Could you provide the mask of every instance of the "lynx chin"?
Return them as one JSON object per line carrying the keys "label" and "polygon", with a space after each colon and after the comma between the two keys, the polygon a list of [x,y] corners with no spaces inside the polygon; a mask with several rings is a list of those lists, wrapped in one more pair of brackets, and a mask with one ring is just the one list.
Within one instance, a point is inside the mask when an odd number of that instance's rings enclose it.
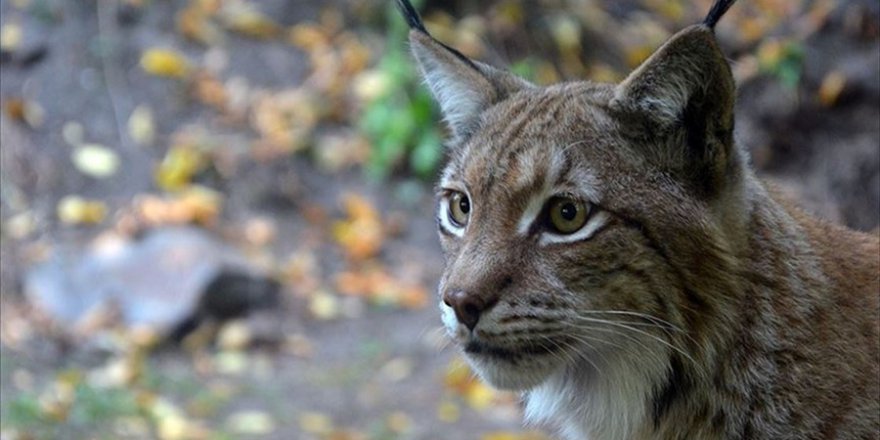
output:
{"label": "lynx chin", "polygon": [[619,85],[579,81],[540,87],[504,71],[470,59],[431,37],[409,0],[397,1],[410,26],[411,51],[450,128],[449,160],[438,185],[437,220],[446,262],[439,288],[442,317],[450,335],[482,379],[496,387],[522,392],[527,421],[554,429],[562,438],[574,440],[691,439],[880,439],[880,241],[877,236],[858,233],[810,217],[756,177],[745,151],[733,137],[735,83],[712,29],[734,0],[718,0],[703,22],[678,32]]}

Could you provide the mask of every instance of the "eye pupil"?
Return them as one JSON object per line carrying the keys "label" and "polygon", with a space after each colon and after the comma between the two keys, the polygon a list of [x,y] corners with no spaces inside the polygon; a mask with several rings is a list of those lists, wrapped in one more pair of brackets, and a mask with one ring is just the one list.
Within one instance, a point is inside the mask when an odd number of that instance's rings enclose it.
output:
{"label": "eye pupil", "polygon": [[467,214],[469,213],[470,207],[469,199],[465,196],[462,196],[459,202],[459,209],[460,209],[462,213]]}
{"label": "eye pupil", "polygon": [[458,227],[462,227],[466,225],[468,221],[470,208],[470,202],[468,197],[464,194],[460,192],[455,192],[450,195],[447,202],[448,204],[448,217],[451,222]]}
{"label": "eye pupil", "polygon": [[561,217],[567,221],[571,221],[575,219],[578,211],[576,206],[572,203],[567,203],[562,205],[560,209],[560,213]]}

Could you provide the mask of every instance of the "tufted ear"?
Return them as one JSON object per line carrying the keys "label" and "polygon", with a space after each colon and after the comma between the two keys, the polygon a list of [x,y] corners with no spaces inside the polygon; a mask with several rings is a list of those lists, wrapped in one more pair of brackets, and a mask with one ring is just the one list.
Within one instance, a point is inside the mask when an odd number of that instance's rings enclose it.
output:
{"label": "tufted ear", "polygon": [[702,24],[688,27],[671,38],[616,88],[611,107],[650,122],[648,129],[652,138],[663,139],[652,153],[672,171],[693,183],[695,188],[710,193],[717,191],[736,160],[733,141],[735,86],[729,65],[717,43],[712,28],[733,1],[719,0]]}
{"label": "tufted ear", "polygon": [[411,29],[409,38],[412,52],[419,65],[423,78],[437,101],[454,137],[459,140],[469,137],[479,125],[479,115],[486,109],[510,95],[524,88],[533,87],[527,81],[514,75],[475,61],[471,60],[456,50],[434,39],[427,31],[415,10],[407,0],[398,0],[398,4]]}
{"label": "tufted ear", "polygon": [[649,129],[660,144],[653,153],[672,171],[690,180],[698,189],[713,192],[719,189],[733,155],[733,111],[735,96],[734,81],[727,62],[717,45],[710,29],[702,24],[685,29],[666,43],[616,88],[611,107],[651,122]]}

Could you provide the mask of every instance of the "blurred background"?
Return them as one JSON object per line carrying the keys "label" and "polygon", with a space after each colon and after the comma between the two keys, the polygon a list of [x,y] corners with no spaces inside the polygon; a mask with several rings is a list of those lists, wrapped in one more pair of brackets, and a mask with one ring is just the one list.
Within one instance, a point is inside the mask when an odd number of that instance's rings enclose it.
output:
{"label": "blurred background", "polygon": [[[444,129],[405,49],[406,28],[388,0],[0,0],[0,282],[0,439],[470,439],[545,439],[542,433],[522,430],[517,397],[490,390],[475,380],[443,337],[433,289],[443,265],[433,222],[432,182],[442,161]],[[716,29],[738,82],[737,136],[763,177],[774,180],[820,217],[864,231],[876,230],[880,219],[880,4],[875,0],[741,0]],[[703,18],[712,0],[496,0],[476,2],[426,1],[420,5],[432,34],[466,54],[512,70],[540,84],[572,79],[618,81],[674,32]]]}

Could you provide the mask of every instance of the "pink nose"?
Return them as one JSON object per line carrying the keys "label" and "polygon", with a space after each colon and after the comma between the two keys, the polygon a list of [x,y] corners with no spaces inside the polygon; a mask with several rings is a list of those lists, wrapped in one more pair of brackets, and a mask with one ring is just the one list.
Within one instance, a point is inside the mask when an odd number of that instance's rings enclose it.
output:
{"label": "pink nose", "polygon": [[458,321],[472,331],[473,331],[479,320],[483,312],[494,304],[494,301],[488,301],[477,295],[471,295],[462,290],[451,290],[444,293],[443,297],[444,303],[453,309]]}

